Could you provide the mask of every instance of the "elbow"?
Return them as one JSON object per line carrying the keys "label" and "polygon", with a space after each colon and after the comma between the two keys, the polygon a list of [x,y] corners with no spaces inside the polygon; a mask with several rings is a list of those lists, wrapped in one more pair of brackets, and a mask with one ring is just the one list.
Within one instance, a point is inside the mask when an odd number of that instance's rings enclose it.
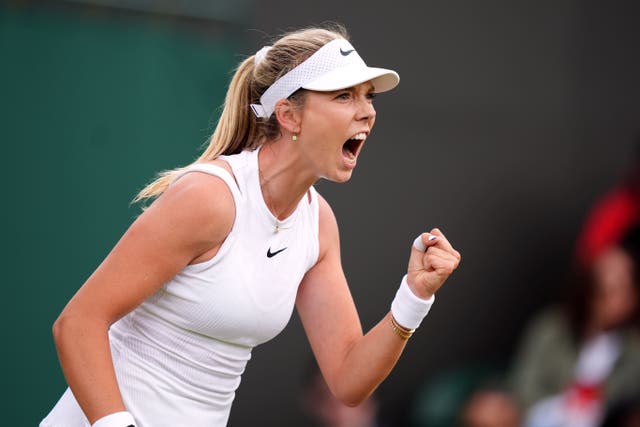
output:
{"label": "elbow", "polygon": [[342,403],[347,406],[351,408],[354,408],[360,405],[363,401],[364,400],[342,400]]}
{"label": "elbow", "polygon": [[69,328],[69,320],[63,311],[59,316],[54,322],[52,326],[52,332],[54,343],[58,349],[62,344]]}
{"label": "elbow", "polygon": [[364,381],[360,378],[346,377],[339,375],[327,381],[328,388],[336,399],[348,407],[355,407],[359,406],[367,400],[374,392],[378,385],[378,383],[372,383]]}
{"label": "elbow", "polygon": [[103,325],[97,324],[93,319],[86,316],[74,315],[64,310],[54,322],[52,326],[52,333],[54,342],[56,347],[59,351],[65,347],[77,345],[80,340],[85,339]]}
{"label": "elbow", "polygon": [[333,393],[334,395],[340,402],[349,407],[356,407],[360,405],[370,397],[370,392],[356,390],[348,392],[346,391]]}

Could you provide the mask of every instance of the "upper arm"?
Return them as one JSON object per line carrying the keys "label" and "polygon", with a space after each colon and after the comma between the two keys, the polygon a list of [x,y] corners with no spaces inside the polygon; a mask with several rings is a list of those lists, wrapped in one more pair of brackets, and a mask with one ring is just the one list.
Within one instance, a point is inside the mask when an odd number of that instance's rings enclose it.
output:
{"label": "upper arm", "polygon": [[319,195],[320,222],[319,227],[320,251],[318,262],[306,274],[300,286],[297,297],[296,306],[309,341],[320,368],[328,380],[337,374],[342,360],[356,340],[362,337],[362,330],[358,316],[341,264],[339,234],[336,219],[328,203]]}
{"label": "upper arm", "polygon": [[71,300],[63,312],[67,316],[77,315],[98,317],[110,324],[136,307],[195,258],[220,246],[230,231],[235,217],[235,206],[229,187],[219,178],[201,173],[188,173],[172,185],[137,218],[108,255]]}

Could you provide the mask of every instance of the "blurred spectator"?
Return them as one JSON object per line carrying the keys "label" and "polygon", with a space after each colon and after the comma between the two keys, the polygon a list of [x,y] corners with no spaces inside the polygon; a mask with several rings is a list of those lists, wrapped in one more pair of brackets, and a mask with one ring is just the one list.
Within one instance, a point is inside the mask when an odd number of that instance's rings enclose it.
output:
{"label": "blurred spectator", "polygon": [[520,424],[520,414],[516,405],[511,395],[500,389],[484,389],[473,394],[463,409],[461,416],[463,425],[467,427],[518,427]]}
{"label": "blurred spectator", "polygon": [[640,394],[640,336],[638,332],[639,304],[640,229],[636,226],[631,229],[620,243],[600,250],[584,273],[578,275],[568,299],[563,308],[547,310],[534,320],[525,337],[516,358],[512,379],[514,395],[525,413],[525,425],[533,427],[570,426],[598,426],[607,408]]}
{"label": "blurred spectator", "polygon": [[601,197],[590,210],[586,217],[582,230],[576,241],[576,252],[578,260],[585,266],[590,265],[601,251],[620,241],[623,235],[634,225],[640,223],[640,134],[636,142],[636,150],[632,164],[624,179]]}
{"label": "blurred spectator", "polygon": [[[473,362],[454,369],[442,372],[424,384],[417,392],[412,402],[409,416],[411,427],[451,427],[463,424],[469,427],[489,426],[495,424],[487,424],[487,420],[498,420],[496,426],[505,427],[516,427],[517,423],[502,423],[511,415],[501,413],[496,419],[492,416],[497,408],[505,409],[508,405],[504,402],[511,401],[511,397],[503,392],[504,363]],[[518,414],[515,406],[511,404],[510,412]]]}
{"label": "blurred spectator", "polygon": [[532,321],[524,336],[509,375],[510,392],[485,388],[475,392],[461,411],[461,420],[466,427],[501,427],[521,425],[528,427],[592,427],[601,426],[636,427],[640,410],[636,400],[640,392],[640,227],[633,225],[627,231],[620,242],[599,249],[589,264],[579,263],[564,305],[547,308]]}
{"label": "blurred spectator", "polygon": [[302,397],[302,407],[304,412],[314,424],[311,425],[322,427],[382,427],[378,419],[378,403],[374,395],[370,397],[359,405],[354,407],[347,406],[336,398],[329,389],[316,363],[312,363],[304,380]]}

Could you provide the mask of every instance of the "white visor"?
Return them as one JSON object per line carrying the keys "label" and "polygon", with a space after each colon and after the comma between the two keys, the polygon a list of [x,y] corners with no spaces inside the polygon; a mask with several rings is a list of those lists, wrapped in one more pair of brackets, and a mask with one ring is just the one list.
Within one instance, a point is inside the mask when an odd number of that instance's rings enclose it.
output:
{"label": "white visor", "polygon": [[368,67],[348,41],[344,39],[336,39],[326,44],[307,59],[299,65],[280,78],[264,92],[260,99],[260,104],[251,104],[251,108],[257,117],[269,118],[273,113],[277,101],[287,98],[300,88],[317,91],[332,91],[348,88],[371,80],[375,92],[383,92],[393,89],[399,82],[399,76],[395,71],[381,68]]}

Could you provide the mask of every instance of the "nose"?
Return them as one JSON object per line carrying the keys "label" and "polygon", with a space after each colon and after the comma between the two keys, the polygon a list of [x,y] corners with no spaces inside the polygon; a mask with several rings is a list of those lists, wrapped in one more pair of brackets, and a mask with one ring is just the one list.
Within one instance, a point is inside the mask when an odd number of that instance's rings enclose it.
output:
{"label": "nose", "polygon": [[367,120],[367,121],[375,119],[376,113],[372,100],[367,96],[362,96],[359,100],[359,107],[357,111],[357,119],[360,120]]}

